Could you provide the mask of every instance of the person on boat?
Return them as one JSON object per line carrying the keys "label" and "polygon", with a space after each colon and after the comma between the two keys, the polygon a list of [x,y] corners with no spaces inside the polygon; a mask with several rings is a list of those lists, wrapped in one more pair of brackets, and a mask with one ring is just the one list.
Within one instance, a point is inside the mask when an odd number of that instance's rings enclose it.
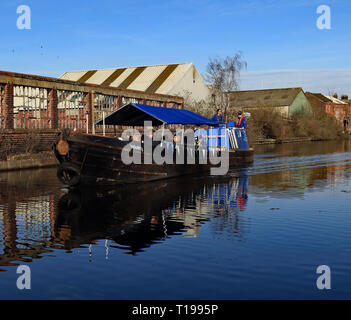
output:
{"label": "person on boat", "polygon": [[149,138],[152,142],[153,138],[154,132],[153,133],[154,130],[152,126],[147,126],[146,128],[145,126],[145,130],[141,137],[141,140],[143,144],[145,140],[147,138]]}
{"label": "person on boat", "polygon": [[213,121],[215,121],[219,123],[219,126],[223,126],[224,124],[222,113],[222,110],[221,109],[217,109],[217,113],[210,119]]}
{"label": "person on boat", "polygon": [[175,134],[173,138],[172,150],[174,153],[174,151],[181,142],[181,137],[179,135]]}
{"label": "person on boat", "polygon": [[132,140],[136,142],[140,142],[142,137],[141,137],[140,133],[136,133],[132,136]]}
{"label": "person on boat", "polygon": [[247,126],[246,118],[243,115],[241,111],[239,111],[237,115],[238,115],[235,125],[238,128],[244,128],[244,130]]}
{"label": "person on boat", "polygon": [[180,140],[181,140],[179,135],[175,134],[173,138],[174,145],[175,144],[176,144],[180,142]]}

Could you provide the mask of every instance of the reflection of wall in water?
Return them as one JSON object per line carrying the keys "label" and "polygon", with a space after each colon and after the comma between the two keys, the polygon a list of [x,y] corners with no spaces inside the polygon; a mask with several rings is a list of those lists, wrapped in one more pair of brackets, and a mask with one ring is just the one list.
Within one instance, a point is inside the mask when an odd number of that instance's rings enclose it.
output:
{"label": "reflection of wall in water", "polygon": [[16,202],[16,218],[18,231],[22,233],[21,239],[32,239],[37,241],[40,240],[50,240],[50,219],[52,212],[54,206],[52,196],[42,196],[38,197],[30,198],[23,202]]}
{"label": "reflection of wall in water", "polygon": [[48,251],[44,244],[50,242],[51,231],[54,225],[57,212],[55,208],[56,197],[53,190],[57,190],[57,184],[56,179],[51,181],[52,177],[56,177],[52,173],[53,169],[43,169],[39,170],[28,170],[17,172],[4,172],[0,174],[0,266],[14,265],[11,262],[18,261],[28,262],[32,259],[38,257],[43,253]]}
{"label": "reflection of wall in water", "polygon": [[[8,249],[14,252],[18,249],[22,249],[27,248],[27,244],[34,244],[43,241],[49,241],[51,236],[52,220],[55,214],[55,208],[53,196],[42,196],[38,197],[33,197],[28,199],[24,202],[8,202],[0,208],[0,226],[3,237],[3,242],[0,242],[1,255]],[[15,240],[21,239],[20,243]]]}

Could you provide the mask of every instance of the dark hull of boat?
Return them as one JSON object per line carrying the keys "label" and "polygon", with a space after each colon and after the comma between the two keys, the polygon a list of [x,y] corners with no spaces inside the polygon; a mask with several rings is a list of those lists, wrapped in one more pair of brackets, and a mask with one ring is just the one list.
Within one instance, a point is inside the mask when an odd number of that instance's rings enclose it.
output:
{"label": "dark hull of boat", "polygon": [[[205,164],[199,164],[199,155],[197,151],[195,154],[195,164],[176,164],[174,159],[173,164],[167,164],[159,165],[155,163],[149,164],[133,164],[127,165],[122,162],[121,157],[122,149],[127,143],[114,138],[92,135],[76,134],[68,138],[69,151],[67,155],[63,156],[58,153],[55,146],[55,153],[60,163],[58,170],[58,176],[62,182],[71,186],[79,184],[104,184],[102,185],[136,183],[146,181],[151,181],[165,179],[184,175],[195,174],[209,174],[214,165],[209,161]],[[229,168],[240,166],[247,165],[253,162],[253,149],[238,151],[229,151]],[[144,154],[141,154],[143,160]]]}

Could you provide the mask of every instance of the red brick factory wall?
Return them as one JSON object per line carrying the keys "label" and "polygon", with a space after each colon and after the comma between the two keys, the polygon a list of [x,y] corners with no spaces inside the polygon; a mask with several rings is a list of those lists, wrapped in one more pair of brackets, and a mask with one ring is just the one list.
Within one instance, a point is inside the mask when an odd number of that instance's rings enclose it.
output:
{"label": "red brick factory wall", "polygon": [[34,153],[46,151],[50,151],[53,143],[56,139],[60,132],[60,130],[35,130],[31,131],[25,130],[0,130],[0,160],[7,160],[9,156],[20,154],[29,153]]}

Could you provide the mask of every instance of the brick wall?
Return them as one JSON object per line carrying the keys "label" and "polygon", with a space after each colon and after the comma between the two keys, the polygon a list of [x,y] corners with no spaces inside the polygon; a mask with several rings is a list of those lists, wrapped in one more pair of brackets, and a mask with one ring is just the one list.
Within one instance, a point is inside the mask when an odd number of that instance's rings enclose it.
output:
{"label": "brick wall", "polygon": [[6,160],[9,156],[17,154],[30,153],[35,153],[45,151],[50,151],[53,143],[56,139],[61,130],[34,130],[30,131],[26,130],[0,130],[0,160]]}
{"label": "brick wall", "polygon": [[14,105],[13,98],[13,85],[12,83],[8,83],[5,87],[4,109],[5,123],[5,128],[9,129],[13,129],[14,125],[13,120],[13,109]]}
{"label": "brick wall", "polygon": [[58,107],[57,109],[58,103],[57,89],[51,89],[48,95],[48,107],[49,117],[51,121],[50,126],[51,129],[57,129],[58,127]]}
{"label": "brick wall", "polygon": [[333,103],[332,101],[322,101],[317,97],[313,94],[307,92],[306,95],[312,107],[315,114],[319,114],[322,112],[329,116],[334,117],[339,122],[340,126],[344,126],[344,120],[350,118],[351,114],[350,103],[349,105]]}

